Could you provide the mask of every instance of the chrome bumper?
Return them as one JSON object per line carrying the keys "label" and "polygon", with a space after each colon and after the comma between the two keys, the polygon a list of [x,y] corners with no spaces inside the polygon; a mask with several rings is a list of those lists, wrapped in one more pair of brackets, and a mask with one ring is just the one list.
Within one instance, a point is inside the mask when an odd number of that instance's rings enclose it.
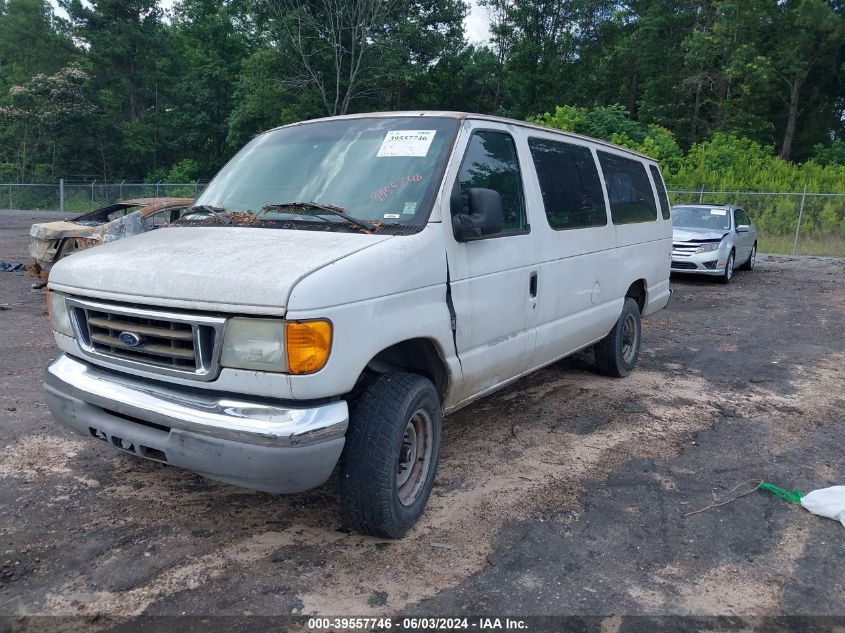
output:
{"label": "chrome bumper", "polygon": [[296,492],[320,485],[329,477],[342,451],[348,420],[348,408],[345,400],[307,408],[295,408],[208,394],[140,380],[63,355],[46,369],[44,386],[46,402],[57,421],[84,435],[103,440],[115,447],[142,457],[193,470],[213,479],[268,492]]}

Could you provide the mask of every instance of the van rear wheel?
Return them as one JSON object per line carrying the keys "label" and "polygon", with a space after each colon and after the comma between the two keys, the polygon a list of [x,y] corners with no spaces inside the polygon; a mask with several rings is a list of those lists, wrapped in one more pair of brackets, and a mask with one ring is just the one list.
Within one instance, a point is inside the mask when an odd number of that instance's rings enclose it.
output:
{"label": "van rear wheel", "polygon": [[641,340],[641,321],[639,308],[637,302],[630,297],[626,297],[623,307],[622,313],[610,333],[603,339],[594,345],[594,353],[596,365],[600,373],[610,376],[619,377],[627,376],[633,370],[638,358]]}
{"label": "van rear wheel", "polygon": [[385,374],[364,390],[353,411],[341,461],[341,509],[344,526],[359,533],[389,538],[401,538],[416,522],[423,512],[430,495],[439,458],[442,417],[439,397],[433,383],[423,376],[401,372]]}

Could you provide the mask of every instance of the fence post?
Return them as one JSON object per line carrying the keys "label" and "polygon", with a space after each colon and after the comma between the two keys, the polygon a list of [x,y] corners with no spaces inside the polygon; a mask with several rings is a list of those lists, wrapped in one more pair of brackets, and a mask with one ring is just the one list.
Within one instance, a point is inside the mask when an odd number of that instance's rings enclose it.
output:
{"label": "fence post", "polygon": [[12,198],[12,184],[10,184],[9,187],[9,208],[10,210],[13,209]]}
{"label": "fence post", "polygon": [[95,199],[94,189],[94,185],[96,181],[96,178],[91,184],[91,200],[93,206]]}
{"label": "fence post", "polygon": [[805,201],[807,188],[807,183],[805,182],[800,204],[798,221],[797,223],[793,246],[792,254],[795,255],[797,250],[797,245],[799,237],[800,227],[803,214],[803,210],[805,205]]}
{"label": "fence post", "polygon": [[60,178],[59,185],[59,196],[60,210],[63,214],[64,210],[65,204],[64,178]]}
{"label": "fence post", "polygon": [[159,186],[161,182],[160,179],[155,185],[155,197],[158,198],[159,196]]}
{"label": "fence post", "polygon": [[194,198],[196,198],[198,194],[198,180],[196,180],[194,184]]}
{"label": "fence post", "polygon": [[700,205],[703,201],[704,186],[703,184],[700,191],[699,203]]}
{"label": "fence post", "polygon": [[123,200],[123,186],[125,182],[125,179],[120,183],[119,188],[119,200]]}

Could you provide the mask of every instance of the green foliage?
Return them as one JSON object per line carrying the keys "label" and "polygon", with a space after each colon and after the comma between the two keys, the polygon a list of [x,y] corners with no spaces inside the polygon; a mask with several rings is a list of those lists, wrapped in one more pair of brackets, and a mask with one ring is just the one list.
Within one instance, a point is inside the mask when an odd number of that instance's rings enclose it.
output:
{"label": "green foliage", "polygon": [[810,192],[845,193],[845,166],[835,165],[824,165],[811,161],[801,164],[789,163],[753,141],[730,134],[716,133],[708,140],[695,144],[670,177],[670,186],[680,189],[694,189],[702,187],[715,191],[802,191],[805,185]]}
{"label": "green foliage", "polygon": [[815,145],[812,159],[816,162],[822,165],[834,165],[845,166],[845,142],[839,139],[835,139],[828,147],[821,144]]}
{"label": "green foliage", "polygon": [[569,106],[556,106],[554,114],[547,113],[528,119],[535,123],[608,141],[634,150],[649,156],[661,162],[664,171],[671,173],[676,169],[682,157],[682,152],[672,132],[665,128],[654,124],[644,124],[632,120],[624,106],[616,105],[592,108]]}
{"label": "green foliage", "polygon": [[555,107],[554,114],[548,113],[528,118],[531,122],[604,140],[638,151],[659,161],[668,187],[682,190],[735,191],[770,191],[789,192],[802,191],[806,183],[808,192],[845,193],[845,161],[841,162],[839,154],[845,148],[845,144],[837,142],[826,148],[818,148],[817,153],[823,160],[813,160],[800,164],[787,162],[753,140],[729,133],[717,132],[707,139],[694,144],[687,153],[683,153],[671,131],[661,126],[633,121],[622,105],[588,108],[567,105]]}
{"label": "green foliage", "polygon": [[[480,0],[491,16],[489,42],[468,44],[462,30],[468,3],[458,0],[175,0],[168,16],[157,0],[58,0],[68,17],[56,17],[51,0],[0,0],[0,164],[14,165],[13,179],[31,179],[36,165],[50,165],[48,178],[115,179],[169,178],[189,164],[200,178],[210,178],[241,145],[268,128],[329,113],[427,109],[463,110],[523,118],[544,111],[534,121],[615,142],[657,158],[675,186],[775,188],[842,190],[841,166],[845,163],[845,123],[841,115],[845,81],[845,7],[829,0],[637,0]],[[63,87],[70,67],[85,75],[71,97]]]}

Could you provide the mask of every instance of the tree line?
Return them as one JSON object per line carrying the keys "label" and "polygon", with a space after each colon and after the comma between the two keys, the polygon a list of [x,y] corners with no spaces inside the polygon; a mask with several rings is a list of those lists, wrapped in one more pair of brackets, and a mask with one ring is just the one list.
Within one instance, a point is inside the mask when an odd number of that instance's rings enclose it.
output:
{"label": "tree line", "polygon": [[153,0],[60,0],[58,13],[47,0],[0,0],[0,181],[51,181],[58,178],[186,181],[211,177],[234,152],[255,134],[278,125],[321,116],[379,110],[439,109],[478,112],[532,120],[610,140],[660,158],[673,187],[797,188],[845,192],[845,5],[837,0],[478,0],[490,18],[488,42],[468,42],[463,25],[469,6],[461,0],[176,0],[167,13]]}

